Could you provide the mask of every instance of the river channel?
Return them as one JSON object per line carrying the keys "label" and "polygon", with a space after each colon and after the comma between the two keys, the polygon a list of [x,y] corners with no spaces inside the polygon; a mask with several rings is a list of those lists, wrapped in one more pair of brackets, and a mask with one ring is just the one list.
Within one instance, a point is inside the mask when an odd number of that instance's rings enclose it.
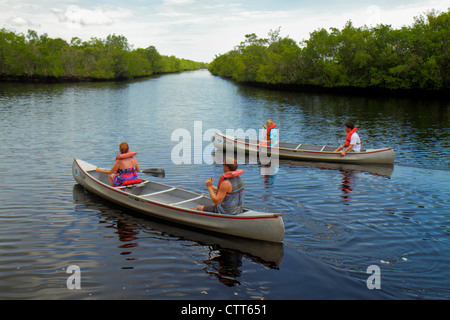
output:
{"label": "river channel", "polygon": [[[41,84],[0,83],[0,278],[0,299],[249,299],[262,300],[323,299],[450,299],[450,102],[441,99],[373,96],[359,96],[287,92],[243,86],[200,70],[125,82]],[[143,168],[165,168],[165,177],[148,177],[157,181],[194,191],[206,192],[205,180],[212,175],[218,182],[223,166],[211,163],[212,154],[208,130],[259,129],[267,118],[272,118],[280,129],[280,141],[316,144],[337,145],[345,139],[344,122],[354,121],[365,148],[393,147],[396,155],[394,166],[349,167],[280,160],[278,172],[268,172],[258,163],[243,163],[247,207],[263,211],[283,213],[286,232],[283,244],[273,244],[211,234],[149,218],[110,203],[84,190],[72,177],[72,164],[74,156],[104,168],[111,167],[120,142],[127,141]],[[191,134],[192,146],[191,163],[174,164],[172,150],[179,142],[171,137],[179,128]],[[81,289],[68,289],[68,267],[79,266]],[[194,149],[194,139],[201,139],[201,148]],[[196,136],[195,123],[203,136]]]}

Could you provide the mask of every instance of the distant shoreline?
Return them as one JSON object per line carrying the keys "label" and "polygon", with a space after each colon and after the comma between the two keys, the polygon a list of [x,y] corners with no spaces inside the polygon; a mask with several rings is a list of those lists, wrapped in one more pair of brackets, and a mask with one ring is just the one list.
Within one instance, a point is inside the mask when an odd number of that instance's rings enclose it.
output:
{"label": "distant shoreline", "polygon": [[168,72],[164,72],[154,73],[149,75],[145,75],[135,76],[131,78],[126,77],[110,78],[80,77],[82,76],[64,76],[58,77],[54,76],[32,75],[0,75],[0,82],[6,82],[29,83],[66,83],[89,82],[109,82],[134,80],[152,77],[153,76],[168,74],[174,74],[189,71],[196,71],[194,70],[184,70],[182,71]]}
{"label": "distant shoreline", "polygon": [[334,87],[328,87],[313,85],[289,84],[273,84],[254,82],[239,82],[229,77],[216,75],[212,75],[234,82],[238,85],[269,90],[276,90],[289,92],[308,93],[343,95],[358,95],[375,96],[398,97],[415,97],[445,99],[450,98],[450,92],[444,89],[438,90],[410,89],[392,89],[376,87],[366,87],[368,88],[346,86]]}
{"label": "distant shoreline", "polygon": [[327,87],[311,85],[291,84],[272,84],[253,82],[237,82],[231,78],[218,76],[227,79],[241,85],[258,88],[291,92],[306,93],[319,93],[341,95],[358,95],[381,96],[404,97],[413,97],[436,98],[450,98],[450,92],[444,89],[438,90],[412,89],[392,89],[376,87],[355,87],[347,86]]}
{"label": "distant shoreline", "polygon": [[[442,89],[440,90],[408,89],[392,89],[376,87],[366,87],[368,88],[346,86],[334,87],[326,87],[314,85],[288,84],[272,84],[256,82],[239,82],[229,77],[221,76],[212,74],[215,76],[232,81],[238,85],[271,90],[277,90],[289,92],[326,94],[343,95],[360,95],[375,96],[398,97],[415,97],[439,99],[450,98],[450,91]],[[165,72],[156,73],[149,75],[136,76],[132,78],[121,77],[112,79],[74,76],[64,76],[60,77],[36,75],[0,75],[0,83],[5,82],[28,83],[77,83],[100,82],[119,82],[149,78],[155,76],[169,74],[173,74],[197,70],[183,70],[185,71]]]}

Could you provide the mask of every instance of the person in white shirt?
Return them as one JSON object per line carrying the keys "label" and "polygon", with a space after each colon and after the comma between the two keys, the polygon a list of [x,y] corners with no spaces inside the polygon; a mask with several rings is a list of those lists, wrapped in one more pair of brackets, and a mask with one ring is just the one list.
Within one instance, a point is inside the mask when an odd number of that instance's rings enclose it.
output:
{"label": "person in white shirt", "polygon": [[337,152],[341,151],[341,156],[346,156],[344,155],[348,152],[360,152],[361,150],[361,141],[359,135],[356,133],[357,129],[352,122],[347,122],[345,125],[345,130],[347,134],[345,144],[339,147],[334,151]]}

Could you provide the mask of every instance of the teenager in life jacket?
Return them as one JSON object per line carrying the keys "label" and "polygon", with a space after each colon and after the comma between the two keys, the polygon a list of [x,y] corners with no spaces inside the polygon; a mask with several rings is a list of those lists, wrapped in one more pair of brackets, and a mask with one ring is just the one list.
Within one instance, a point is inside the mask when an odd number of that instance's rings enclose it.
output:
{"label": "teenager in life jacket", "polygon": [[120,155],[116,155],[116,160],[113,166],[110,170],[106,170],[98,167],[97,166],[96,171],[108,174],[110,184],[115,187],[127,185],[134,184],[142,182],[142,180],[137,178],[137,173],[140,172],[140,168],[138,162],[135,158],[136,152],[129,152],[129,147],[126,142],[122,142],[119,147],[120,151]]}
{"label": "teenager in life jacket", "polygon": [[357,129],[352,122],[347,122],[345,125],[345,130],[347,134],[345,143],[344,145],[337,148],[334,152],[338,152],[341,151],[341,156],[346,156],[344,155],[348,152],[360,152],[361,150],[361,141],[359,135],[356,133]]}
{"label": "teenager in life jacket", "polygon": [[264,138],[265,139],[261,139],[260,144],[263,146],[275,146],[278,142],[278,134],[277,130],[273,130],[276,126],[272,119],[268,119],[264,125],[262,127],[266,129],[266,132]]}
{"label": "teenager in life jacket", "polygon": [[204,206],[199,206],[195,209],[197,210],[215,213],[230,214],[238,214],[243,212],[244,198],[244,183],[240,176],[245,171],[237,169],[238,165],[236,159],[226,159],[223,165],[223,169],[224,173],[221,177],[218,183],[218,187],[212,186],[212,178],[207,179],[205,183],[206,185],[213,203],[212,205]]}

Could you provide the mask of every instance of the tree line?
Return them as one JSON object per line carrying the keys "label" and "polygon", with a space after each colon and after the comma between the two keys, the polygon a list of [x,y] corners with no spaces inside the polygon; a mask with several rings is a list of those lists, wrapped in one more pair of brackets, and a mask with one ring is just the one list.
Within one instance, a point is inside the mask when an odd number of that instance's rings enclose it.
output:
{"label": "tree line", "polygon": [[389,25],[378,25],[374,27],[355,27],[350,20],[342,30],[335,28],[317,30],[309,34],[310,38],[299,43],[288,37],[280,37],[280,29],[270,31],[267,38],[259,38],[254,34],[247,34],[244,41],[227,53],[218,56],[210,63],[208,68],[213,74],[234,79],[239,82],[256,83],[277,86],[309,86],[331,88],[353,87],[360,88],[403,89],[414,90],[419,89],[431,91],[450,89],[450,57],[449,53],[450,23],[450,9],[446,12],[440,13],[433,11],[415,18],[412,26],[407,26],[395,30]]}
{"label": "tree line", "polygon": [[132,49],[125,36],[120,35],[108,35],[106,39],[92,38],[88,41],[83,41],[77,37],[72,38],[70,43],[60,38],[52,39],[46,34],[38,35],[36,31],[30,29],[26,35],[7,30],[3,28],[0,32],[0,79],[47,78],[74,80],[106,80],[129,79],[161,73],[167,73],[198,69],[206,67],[206,63],[196,62],[171,56],[161,55],[153,45],[146,48]]}

